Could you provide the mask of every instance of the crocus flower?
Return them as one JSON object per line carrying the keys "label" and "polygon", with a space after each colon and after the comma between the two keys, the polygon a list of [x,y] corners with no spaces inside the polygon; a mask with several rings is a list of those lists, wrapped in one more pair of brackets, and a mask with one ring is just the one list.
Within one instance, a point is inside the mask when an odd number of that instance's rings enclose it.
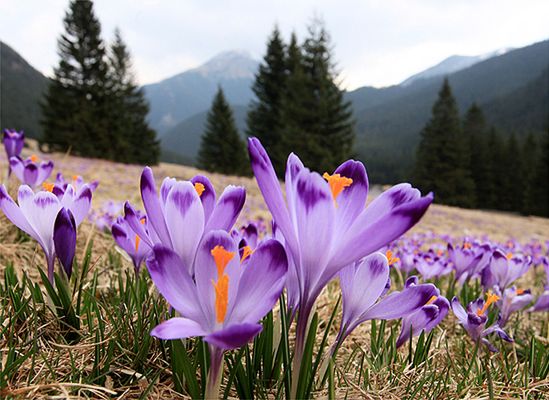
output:
{"label": "crocus flower", "polygon": [[430,249],[429,251],[422,253],[417,254],[415,258],[414,257],[415,265],[417,270],[425,280],[436,278],[446,275],[452,272],[452,268],[447,259],[442,257],[442,254],[438,255],[434,250]]}
{"label": "crocus flower", "polygon": [[546,286],[544,291],[538,298],[535,303],[528,311],[531,312],[548,311],[549,309],[549,285],[547,286]]}
{"label": "crocus flower", "polygon": [[531,265],[531,257],[518,254],[514,254],[510,253],[504,254],[501,250],[497,249],[493,253],[488,265],[484,269],[482,273],[482,283],[485,288],[491,288],[494,286],[498,286],[502,290],[508,287],[516,280],[527,272]]}
{"label": "crocus flower", "polygon": [[72,269],[76,248],[76,222],[70,210],[63,207],[58,213],[54,223],[54,231],[53,236],[55,252],[68,278],[70,279],[72,273]]}
{"label": "crocus flower", "polygon": [[8,161],[12,157],[19,157],[24,145],[24,132],[22,131],[19,132],[15,130],[11,129],[5,129],[3,133],[3,140],[2,140],[7,157]]}
{"label": "crocus flower", "polygon": [[[284,237],[294,263],[300,292],[294,361],[298,374],[310,313],[318,296],[326,284],[343,268],[352,264],[383,247],[399,237],[419,221],[433,200],[432,194],[422,198],[419,191],[408,184],[397,185],[380,195],[365,208],[368,191],[368,181],[365,168],[361,162],[349,160],[339,166],[332,175],[326,174],[322,176],[305,168],[297,156],[292,153],[288,159],[285,178],[286,197],[285,201],[275,172],[269,157],[257,138],[249,138],[248,146],[252,167],[259,187],[273,218]],[[294,383],[293,394],[297,390]]]}
{"label": "crocus flower", "polygon": [[465,240],[462,245],[454,247],[451,243],[448,243],[448,252],[449,258],[452,263],[455,274],[456,281],[462,283],[469,278],[473,276],[477,272],[477,268],[485,253],[476,251],[471,243]]}
{"label": "crocus flower", "polygon": [[74,175],[71,180],[66,180],[61,172],[58,172],[56,176],[55,185],[65,190],[69,184],[73,186],[77,191],[85,185],[87,185],[92,192],[96,190],[99,184],[99,181],[95,180],[89,183],[84,182],[83,176],[78,175]]}
{"label": "crocus flower", "polygon": [[499,299],[496,304],[500,312],[499,315],[498,323],[500,327],[504,327],[506,325],[511,314],[524,308],[534,300],[530,290],[517,289],[515,286],[504,289],[502,293],[497,286],[493,289]]}
{"label": "crocus flower", "polygon": [[241,265],[236,243],[227,232],[220,230],[208,232],[201,243],[197,254],[194,280],[188,271],[192,269],[183,264],[183,260],[171,249],[162,245],[155,245],[153,249],[154,256],[147,259],[147,266],[152,279],[159,291],[181,316],[168,319],[153,329],[151,335],[163,339],[177,339],[201,336],[210,346],[211,364],[206,393],[206,398],[217,398],[217,388],[220,376],[223,351],[241,347],[258,334],[262,328],[259,322],[274,306],[283,289],[287,268],[287,258],[283,247],[277,240],[262,241],[246,261]]}
{"label": "crocus flower", "polygon": [[[144,242],[140,238],[131,228],[125,218],[120,215],[112,226],[111,229],[113,237],[118,246],[129,256],[134,266],[135,273],[139,273],[140,265],[151,252],[151,248]],[[141,224],[144,225],[146,230],[148,230],[146,216],[140,212],[135,211],[135,213],[138,217]]]}
{"label": "crocus flower", "polygon": [[[424,306],[415,312],[403,317],[401,331],[399,338],[397,339],[396,346],[400,347],[410,339],[410,335],[414,336],[418,335],[423,331],[428,333],[444,319],[448,313],[450,306],[449,302],[445,297],[440,296],[440,292],[437,288],[436,294],[431,297]],[[417,285],[418,283],[417,277],[413,276],[406,281],[405,287],[409,287]]]}
{"label": "crocus flower", "polygon": [[41,185],[50,175],[53,169],[53,161],[43,162],[39,162],[39,159],[34,155],[24,161],[18,157],[10,157],[10,168],[22,184],[35,188]]}
{"label": "crocus flower", "polygon": [[378,319],[388,320],[401,318],[414,314],[427,304],[434,296],[438,296],[439,292],[435,286],[431,284],[408,285],[402,292],[395,291],[380,299],[387,290],[387,283],[389,279],[389,263],[387,257],[381,253],[375,253],[368,256],[361,261],[342,270],[339,274],[343,308],[342,313],[342,320],[339,334],[337,339],[338,345],[359,325],[367,320]]}
{"label": "crocus flower", "polygon": [[37,241],[45,253],[48,269],[48,277],[53,283],[54,273],[55,250],[54,241],[54,224],[58,214],[62,207],[69,209],[74,218],[76,226],[80,224],[88,213],[90,207],[92,194],[89,188],[85,188],[77,194],[72,187],[64,193],[61,198],[48,191],[41,191],[34,193],[28,185],[21,185],[19,189],[17,203],[8,194],[4,186],[0,184],[0,207],[10,221]]}
{"label": "crocus flower", "polygon": [[152,170],[147,166],[143,171],[141,178],[141,195],[148,219],[148,233],[139,222],[138,216],[133,213],[133,208],[126,202],[125,211],[125,217],[134,232],[151,248],[156,244],[162,244],[170,248],[179,255],[184,265],[188,268],[192,268],[198,245],[206,232],[220,229],[229,232],[234,224],[245,202],[245,191],[243,187],[228,186],[216,203],[216,194],[209,180],[203,176],[196,176],[189,181],[177,181],[172,178],[164,179],[158,196]]}
{"label": "crocus flower", "polygon": [[486,312],[491,304],[495,303],[499,300],[498,296],[489,291],[485,303],[484,299],[480,298],[468,304],[466,311],[455,296],[451,303],[453,313],[458,319],[460,323],[475,343],[483,343],[490,351],[495,352],[499,351],[485,337],[492,333],[496,333],[504,340],[509,342],[513,341],[501,327],[496,323],[486,328],[487,317]]}

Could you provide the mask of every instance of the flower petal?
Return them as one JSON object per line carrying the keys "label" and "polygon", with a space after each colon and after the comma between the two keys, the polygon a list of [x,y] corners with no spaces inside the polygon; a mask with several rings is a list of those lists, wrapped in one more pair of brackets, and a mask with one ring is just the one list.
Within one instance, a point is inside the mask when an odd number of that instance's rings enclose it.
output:
{"label": "flower petal", "polygon": [[218,201],[209,219],[205,230],[208,231],[222,229],[220,230],[230,231],[237,219],[241,211],[245,201],[246,193],[244,188],[230,185],[225,188],[225,189]]}
{"label": "flower petal", "polygon": [[339,174],[343,177],[352,178],[352,184],[341,192],[337,198],[337,231],[340,235],[347,230],[353,223],[359,214],[363,212],[365,206],[368,193],[368,180],[365,167],[361,162],[353,160],[348,160],[339,166],[334,173]]}
{"label": "flower petal", "polygon": [[172,244],[164,216],[163,211],[162,213],[163,208],[157,194],[154,178],[152,171],[148,166],[142,172],[140,185],[143,204],[152,227],[161,241],[163,243],[171,246]]}
{"label": "flower petal", "polygon": [[262,329],[261,324],[242,323],[244,324],[236,324],[222,330],[215,332],[204,337],[205,341],[223,350],[232,350],[240,347],[252,340]]}
{"label": "flower petal", "polygon": [[65,208],[61,208],[55,220],[53,237],[56,254],[68,277],[70,279],[72,272],[72,267],[76,249],[76,223],[71,211]]}
{"label": "flower petal", "polygon": [[176,317],[167,320],[158,325],[152,330],[150,334],[155,337],[166,340],[188,338],[198,336],[204,336],[206,333],[198,323],[188,318]]}
{"label": "flower petal", "polygon": [[204,186],[204,190],[201,194],[200,197],[204,210],[205,221],[208,221],[210,217],[215,206],[216,198],[216,193],[214,188],[208,178],[202,175],[196,175],[191,179],[191,183],[194,185],[198,183],[202,184]]}
{"label": "flower petal", "polygon": [[[28,221],[26,217],[20,208],[13,200],[8,194],[4,185],[0,185],[0,207],[6,216],[12,223],[35,239],[40,242],[40,238],[38,234],[31,225]],[[22,186],[22,188],[27,188],[30,192],[29,194],[25,189],[25,195],[30,195],[32,199],[33,194],[32,190],[26,186]]]}

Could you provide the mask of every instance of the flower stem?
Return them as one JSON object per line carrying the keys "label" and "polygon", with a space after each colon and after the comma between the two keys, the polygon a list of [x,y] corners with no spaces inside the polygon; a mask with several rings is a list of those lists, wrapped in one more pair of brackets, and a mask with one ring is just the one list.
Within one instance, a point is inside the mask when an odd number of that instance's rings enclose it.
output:
{"label": "flower stem", "polygon": [[220,349],[212,345],[209,346],[210,352],[210,368],[208,372],[207,383],[205,394],[205,399],[219,399],[219,392],[221,381],[223,366],[223,350]]}
{"label": "flower stem", "polygon": [[299,384],[299,380],[303,355],[308,329],[312,307],[307,305],[304,307],[300,307],[297,320],[295,345],[292,369],[291,394],[291,398],[293,399],[297,398],[297,392]]}

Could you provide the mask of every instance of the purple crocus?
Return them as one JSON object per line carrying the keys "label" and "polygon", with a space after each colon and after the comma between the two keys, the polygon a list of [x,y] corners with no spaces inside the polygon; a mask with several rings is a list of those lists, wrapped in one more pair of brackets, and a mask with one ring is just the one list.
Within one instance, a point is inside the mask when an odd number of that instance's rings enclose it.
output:
{"label": "purple crocus", "polygon": [[496,323],[486,328],[487,317],[486,312],[490,305],[498,301],[499,297],[488,290],[486,297],[486,301],[480,298],[468,304],[466,311],[455,296],[451,303],[453,313],[458,319],[460,323],[475,343],[482,343],[487,346],[490,351],[495,352],[499,351],[485,338],[492,333],[496,333],[504,340],[509,342],[513,341],[501,327]]}
{"label": "purple crocus", "polygon": [[238,256],[237,244],[228,233],[222,230],[215,230],[206,234],[198,249],[194,279],[188,272],[193,269],[185,265],[180,256],[164,245],[154,245],[153,256],[146,261],[151,278],[168,303],[182,316],[169,319],[152,329],[151,335],[163,339],[177,339],[201,336],[210,346],[211,364],[205,398],[217,398],[217,394],[224,351],[241,347],[258,334],[262,328],[259,322],[274,306],[283,289],[287,270],[287,259],[283,246],[277,241],[272,239],[261,242],[251,256],[242,265]]}
{"label": "purple crocus", "polygon": [[149,232],[143,228],[129,203],[125,204],[125,218],[134,231],[148,246],[152,247],[156,244],[161,244],[170,248],[182,259],[183,265],[192,269],[198,246],[203,236],[207,232],[220,229],[227,232],[231,230],[245,202],[245,191],[243,187],[230,186],[226,187],[216,204],[216,193],[209,180],[203,176],[196,176],[189,181],[178,181],[172,178],[164,179],[158,195],[152,170],[147,166],[143,171],[141,178],[141,196],[148,219]]}
{"label": "purple crocus", "polygon": [[448,243],[448,252],[449,258],[452,263],[455,274],[455,278],[457,282],[462,283],[476,274],[480,262],[483,258],[484,254],[483,252],[476,251],[471,243],[465,240],[462,245],[454,247],[451,243]]}
{"label": "purple crocus", "polygon": [[497,249],[492,254],[492,256],[488,264],[484,269],[482,273],[482,283],[485,288],[491,288],[495,286],[499,287],[502,290],[510,286],[515,281],[527,272],[531,265],[531,257],[520,254],[514,254],[510,253],[504,254],[502,250]]}
{"label": "purple crocus", "polygon": [[529,312],[549,311],[549,285],[547,286],[546,286],[544,291],[537,299],[534,305],[528,309],[528,313]]}
{"label": "purple crocus", "polygon": [[[119,216],[116,221],[112,226],[111,229],[113,237],[118,246],[129,256],[134,266],[134,270],[138,275],[140,268],[140,266],[145,259],[151,252],[151,248],[144,242],[140,238],[132,229],[124,217]],[[139,222],[143,225],[145,230],[148,231],[147,226],[147,219],[145,215],[135,210],[135,214],[139,217]]]}
{"label": "purple crocus", "polygon": [[29,186],[35,188],[43,184],[50,175],[53,169],[53,161],[42,162],[34,155],[30,156],[27,160],[23,160],[18,157],[11,157],[9,162],[11,169],[21,183]]}
{"label": "purple crocus", "polygon": [[2,140],[7,157],[8,161],[12,157],[19,157],[24,145],[24,139],[25,139],[23,130],[19,132],[12,129],[5,129],[3,133],[3,138]]}
{"label": "purple crocus", "polygon": [[77,227],[86,216],[90,207],[92,194],[89,188],[84,188],[77,194],[72,187],[59,197],[48,191],[41,191],[34,193],[28,185],[21,185],[19,189],[17,203],[8,194],[4,186],[0,184],[0,208],[11,222],[36,240],[45,252],[48,269],[48,277],[53,284],[55,255],[54,234],[54,224],[60,210],[64,207],[70,210]]}
{"label": "purple crocus", "polygon": [[[397,339],[396,346],[400,347],[410,339],[410,335],[414,336],[418,335],[423,331],[428,333],[444,319],[448,313],[450,307],[450,303],[445,297],[441,296],[439,291],[437,288],[437,293],[430,298],[425,305],[415,312],[403,317],[401,331],[399,338]],[[409,287],[417,285],[418,282],[417,277],[413,276],[406,281],[405,287]]]}
{"label": "purple crocus", "polygon": [[[309,316],[318,296],[326,284],[343,268],[352,264],[383,247],[399,237],[419,221],[433,200],[432,194],[422,198],[419,191],[408,184],[397,185],[380,195],[365,208],[368,191],[368,181],[365,168],[361,162],[349,160],[338,167],[334,173],[321,175],[306,168],[295,154],[289,154],[285,177],[286,202],[269,156],[257,138],[249,138],[248,146],[252,167],[259,187],[276,224],[285,238],[296,268],[297,283],[300,295],[294,360],[297,374],[304,347]],[[296,378],[292,393],[296,390]]]}
{"label": "purple crocus", "polygon": [[499,299],[496,303],[499,310],[499,314],[498,323],[500,327],[504,327],[507,323],[511,314],[524,308],[534,300],[530,290],[526,290],[518,289],[514,286],[507,288],[501,292],[496,286],[493,291],[498,295]]}
{"label": "purple crocus", "polygon": [[447,259],[442,257],[442,254],[435,252],[432,248],[428,251],[423,253],[418,253],[414,259],[417,270],[420,274],[425,280],[436,278],[446,275],[452,272],[452,267],[447,261]]}
{"label": "purple crocus", "polygon": [[92,192],[96,190],[99,184],[99,181],[95,180],[89,183],[85,182],[82,176],[78,175],[74,175],[71,180],[66,180],[61,172],[58,172],[56,176],[55,185],[65,190],[69,184],[73,186],[77,191],[85,185],[87,185]]}
{"label": "purple crocus", "polygon": [[72,269],[76,248],[76,223],[73,215],[69,209],[62,207],[58,213],[54,223],[54,228],[53,239],[55,252],[68,278],[70,279],[72,273]]}
{"label": "purple crocus", "polygon": [[343,308],[341,325],[337,340],[338,347],[348,335],[359,325],[367,320],[378,319],[388,320],[401,318],[414,314],[420,310],[431,300],[433,296],[438,296],[439,292],[435,286],[431,284],[408,285],[402,292],[395,291],[384,297],[389,279],[389,263],[387,257],[381,253],[374,253],[353,265],[342,269],[339,274]]}

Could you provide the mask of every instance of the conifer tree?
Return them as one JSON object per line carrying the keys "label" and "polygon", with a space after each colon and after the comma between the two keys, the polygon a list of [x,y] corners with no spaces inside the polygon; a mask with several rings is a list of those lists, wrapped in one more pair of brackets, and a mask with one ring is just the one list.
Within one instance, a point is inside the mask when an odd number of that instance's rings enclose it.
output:
{"label": "conifer tree", "polygon": [[522,175],[524,183],[524,193],[521,211],[526,214],[531,213],[535,211],[536,200],[533,196],[533,186],[535,183],[535,176],[538,159],[542,156],[538,144],[538,142],[532,133],[529,133],[525,139],[522,148]]}
{"label": "conifer tree", "polygon": [[144,96],[143,90],[136,85],[132,71],[131,57],[118,29],[116,28],[113,42],[110,48],[109,59],[109,85],[111,106],[108,108],[111,112],[109,133],[112,147],[116,154],[112,157],[118,161],[143,164],[157,164],[160,152],[159,143],[156,139],[156,132],[148,126],[146,119],[149,110],[149,106]]}
{"label": "conifer tree", "polygon": [[489,196],[486,200],[486,208],[504,210],[504,204],[502,200],[503,193],[505,186],[504,182],[506,170],[505,165],[505,150],[503,140],[493,126],[490,130],[488,138],[488,147],[489,151],[485,162],[489,168],[492,184]]}
{"label": "conifer tree", "polygon": [[472,207],[474,198],[474,184],[471,178],[466,155],[468,148],[468,142],[462,138],[458,108],[447,79],[445,79],[432,110],[432,117],[421,133],[421,138],[416,157],[415,175],[416,183],[423,191],[434,191],[436,200],[441,203],[465,207]]}
{"label": "conifer tree", "polygon": [[284,124],[282,118],[282,104],[286,82],[285,46],[277,27],[275,27],[268,41],[267,50],[255,79],[252,89],[257,99],[252,101],[247,117],[247,135],[258,137],[268,151],[276,171],[279,173],[283,173],[288,152],[282,148],[282,137],[284,129]]}
{"label": "conifer tree", "polygon": [[533,201],[532,209],[530,211],[532,214],[546,217],[549,217],[549,135],[549,127],[541,139],[541,143],[539,155],[536,160],[532,184],[531,184],[528,195]]}
{"label": "conifer tree", "polygon": [[520,211],[522,206],[524,193],[526,188],[524,184],[523,169],[521,149],[515,135],[511,134],[508,138],[505,144],[504,153],[503,167],[505,171],[504,177],[501,183],[501,201],[504,210],[511,211]]}
{"label": "conifer tree", "polygon": [[43,111],[44,142],[49,144],[50,149],[62,151],[71,148],[74,153],[90,156],[104,157],[110,150],[108,127],[104,122],[108,107],[106,103],[106,83],[107,68],[104,43],[101,38],[101,28],[93,8],[93,2],[89,0],[71,0],[63,22],[65,31],[58,40],[58,51],[60,58],[42,105]]}
{"label": "conifer tree", "polygon": [[245,154],[245,149],[244,144],[239,135],[236,127],[232,111],[226,100],[222,89],[219,87],[207,117],[206,128],[201,140],[201,144],[198,156],[198,163],[199,167],[208,171],[234,175],[242,174],[247,164]]}
{"label": "conifer tree", "polygon": [[488,133],[484,115],[481,108],[474,102],[466,113],[463,124],[463,139],[469,141],[469,167],[475,187],[475,205],[478,207],[486,207],[486,203],[494,189],[492,179],[490,175],[490,166],[485,162],[488,155],[488,151],[487,139]]}

